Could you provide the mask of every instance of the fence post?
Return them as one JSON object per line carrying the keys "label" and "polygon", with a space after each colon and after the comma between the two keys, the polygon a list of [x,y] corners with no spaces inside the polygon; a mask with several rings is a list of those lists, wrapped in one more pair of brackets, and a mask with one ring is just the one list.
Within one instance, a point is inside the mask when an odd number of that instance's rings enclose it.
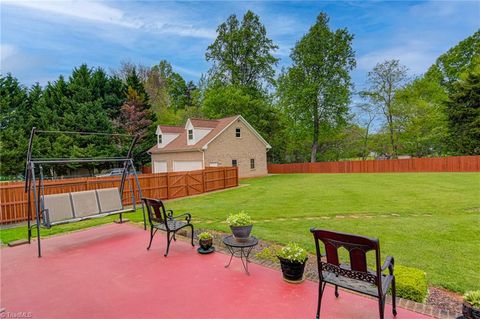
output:
{"label": "fence post", "polygon": [[166,182],[167,194],[167,198],[165,199],[169,199],[170,198],[170,194],[169,179],[170,176],[168,175],[171,173],[167,172],[166,173]]}
{"label": "fence post", "polygon": [[225,188],[226,184],[226,168],[225,166],[222,170],[223,174],[223,188],[221,189],[225,189],[226,187]]}
{"label": "fence post", "polygon": [[184,177],[185,181],[186,195],[189,196],[189,171],[186,171]]}
{"label": "fence post", "polygon": [[235,181],[236,185],[234,186],[238,186],[239,184],[239,180],[238,167],[236,167],[235,172]]}
{"label": "fence post", "polygon": [[206,174],[207,174],[206,170],[204,169],[202,172],[202,176],[203,188],[203,192],[207,192]]}

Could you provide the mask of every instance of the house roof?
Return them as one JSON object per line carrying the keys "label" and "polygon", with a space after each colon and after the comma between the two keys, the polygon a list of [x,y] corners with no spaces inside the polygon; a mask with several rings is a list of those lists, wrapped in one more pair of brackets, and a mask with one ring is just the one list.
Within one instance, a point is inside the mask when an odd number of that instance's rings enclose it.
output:
{"label": "house roof", "polygon": [[194,127],[203,128],[214,128],[218,125],[220,120],[213,120],[203,119],[199,119],[191,118],[190,121]]}
{"label": "house roof", "polygon": [[185,129],[181,126],[177,126],[163,125],[159,125],[160,128],[163,133],[182,133],[184,130]]}
{"label": "house roof", "polygon": [[205,128],[211,128],[211,131],[200,140],[192,145],[187,145],[187,132],[184,127],[176,126],[160,126],[163,133],[168,131],[164,131],[164,127],[173,130],[180,135],[177,137],[163,148],[159,148],[155,144],[147,153],[163,153],[170,152],[193,151],[199,151],[206,147],[206,146],[218,136],[231,124],[238,119],[243,120],[247,125],[268,148],[270,148],[270,146],[240,115],[233,116],[215,120],[195,119],[190,119],[190,121],[194,127]]}

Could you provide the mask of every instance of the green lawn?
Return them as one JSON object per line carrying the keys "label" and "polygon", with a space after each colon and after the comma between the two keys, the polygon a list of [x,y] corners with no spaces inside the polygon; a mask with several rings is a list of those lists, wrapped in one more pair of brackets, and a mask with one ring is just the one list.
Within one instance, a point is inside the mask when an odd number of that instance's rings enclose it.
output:
{"label": "green lawn", "polygon": [[[397,264],[424,269],[431,284],[460,292],[473,289],[480,289],[480,173],[402,173],[398,174],[304,174],[278,175],[242,181],[246,186],[237,189],[169,202],[167,206],[179,212],[188,211],[192,213],[196,227],[228,231],[227,225],[223,222],[229,213],[244,210],[255,219],[253,234],[263,239],[280,243],[298,241],[313,253],[315,244],[309,231],[310,227],[326,228],[380,238],[383,256],[394,255]],[[23,237],[26,230],[2,230],[2,240],[6,242]],[[54,227],[51,231],[61,231],[65,226],[71,229],[85,227],[92,223],[100,223],[106,221],[90,221],[70,225]],[[141,221],[140,214],[135,214],[131,219]]]}

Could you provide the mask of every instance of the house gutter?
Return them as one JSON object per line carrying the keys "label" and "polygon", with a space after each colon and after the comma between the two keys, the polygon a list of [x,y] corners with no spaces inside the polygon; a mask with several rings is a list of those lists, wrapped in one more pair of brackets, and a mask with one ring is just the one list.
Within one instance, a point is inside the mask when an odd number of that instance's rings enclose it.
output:
{"label": "house gutter", "polygon": [[161,152],[157,152],[151,153],[153,152],[146,152],[150,154],[155,154],[172,153],[189,152],[190,152],[202,151],[202,149],[197,148],[194,148],[190,149],[186,149],[168,150],[162,150]]}

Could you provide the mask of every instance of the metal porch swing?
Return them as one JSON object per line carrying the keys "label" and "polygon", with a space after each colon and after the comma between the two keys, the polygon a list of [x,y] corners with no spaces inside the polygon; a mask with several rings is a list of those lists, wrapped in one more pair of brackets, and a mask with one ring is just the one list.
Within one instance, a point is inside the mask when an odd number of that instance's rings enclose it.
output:
{"label": "metal porch swing", "polygon": [[[41,239],[40,232],[41,226],[48,228],[57,225],[75,222],[95,218],[99,218],[115,214],[119,215],[119,223],[124,223],[123,214],[135,212],[137,199],[135,195],[138,192],[138,200],[141,204],[144,224],[146,230],[146,218],[144,205],[141,200],[142,192],[133,161],[132,151],[138,140],[138,136],[134,136],[123,134],[116,134],[89,132],[49,131],[36,130],[33,126],[30,136],[27,154],[25,174],[25,191],[27,195],[28,209],[28,243],[31,243],[32,229],[37,228],[38,257],[41,257]],[[108,137],[125,137],[132,138],[126,157],[82,158],[32,158],[34,137],[41,134],[96,135]],[[72,163],[114,163],[123,164],[122,172],[119,187],[103,188],[90,190],[76,191],[45,195],[45,189],[50,186],[44,183],[43,165],[51,165],[70,164]],[[124,207],[122,199],[127,182],[132,196],[132,208]],[[36,222],[32,225],[32,194],[36,218]],[[137,192],[133,190],[132,180],[131,175],[137,188]],[[114,186],[115,181],[101,180],[97,183],[111,182]]]}

